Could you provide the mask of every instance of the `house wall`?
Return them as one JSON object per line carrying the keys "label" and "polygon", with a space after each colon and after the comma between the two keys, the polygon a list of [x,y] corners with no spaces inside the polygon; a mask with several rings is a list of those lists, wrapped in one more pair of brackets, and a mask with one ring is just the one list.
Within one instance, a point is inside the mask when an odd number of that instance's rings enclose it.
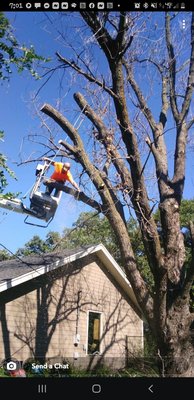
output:
{"label": "house wall", "polygon": [[[100,261],[95,256],[90,256],[61,269],[43,278],[37,279],[35,287],[20,296],[19,291],[14,299],[6,303],[1,309],[1,318],[4,323],[0,325],[0,358],[4,359],[10,356],[23,361],[29,358],[44,357],[48,359],[63,359],[72,361],[81,367],[85,367],[89,363],[91,367],[100,359],[106,359],[110,365],[126,362],[127,350],[131,353],[142,350],[143,342],[142,321],[135,312],[114,280]],[[101,333],[100,354],[93,356],[87,355],[88,311],[101,312]],[[76,334],[80,334],[80,341],[75,345]]]}

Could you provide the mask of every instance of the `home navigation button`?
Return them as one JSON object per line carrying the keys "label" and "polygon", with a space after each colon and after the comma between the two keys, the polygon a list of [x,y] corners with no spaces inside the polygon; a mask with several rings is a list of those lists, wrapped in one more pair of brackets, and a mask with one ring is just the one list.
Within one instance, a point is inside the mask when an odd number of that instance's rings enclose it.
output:
{"label": "home navigation button", "polygon": [[99,384],[93,384],[92,387],[92,392],[95,393],[100,393],[101,391],[101,385]]}

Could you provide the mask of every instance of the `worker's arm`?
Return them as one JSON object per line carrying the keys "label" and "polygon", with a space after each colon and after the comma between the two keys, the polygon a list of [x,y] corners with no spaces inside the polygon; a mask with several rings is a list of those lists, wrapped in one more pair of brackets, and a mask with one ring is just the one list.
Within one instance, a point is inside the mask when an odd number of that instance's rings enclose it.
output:
{"label": "worker's arm", "polygon": [[54,166],[55,163],[56,162],[51,160],[47,157],[43,157],[42,159],[43,161],[47,161],[52,165]]}
{"label": "worker's arm", "polygon": [[75,181],[74,180],[70,172],[68,172],[68,179],[67,177],[68,180],[72,185],[73,186],[80,192],[81,191],[79,187]]}
{"label": "worker's arm", "polygon": [[74,180],[72,175],[70,171],[68,171],[67,174],[67,179],[72,185],[73,186],[78,190],[79,193],[81,191],[79,187],[75,181]]}
{"label": "worker's arm", "polygon": [[73,180],[72,179],[71,184],[80,192],[81,191],[79,187],[75,181]]}

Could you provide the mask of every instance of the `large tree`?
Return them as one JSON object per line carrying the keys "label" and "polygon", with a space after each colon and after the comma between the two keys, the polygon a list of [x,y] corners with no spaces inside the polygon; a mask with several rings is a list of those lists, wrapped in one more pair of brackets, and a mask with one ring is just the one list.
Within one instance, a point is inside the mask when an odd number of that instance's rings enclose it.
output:
{"label": "large tree", "polygon": [[[44,104],[41,109],[42,113],[54,120],[67,135],[59,143],[51,144],[51,150],[63,149],[60,154],[73,160],[80,165],[80,185],[83,189],[78,199],[106,216],[114,232],[121,255],[126,274],[132,286],[143,315],[149,325],[158,347],[158,358],[163,376],[194,376],[194,348],[191,335],[191,325],[194,319],[189,306],[190,292],[194,278],[194,226],[190,220],[190,240],[193,254],[189,261],[186,256],[184,235],[181,230],[180,211],[185,181],[186,150],[188,142],[188,136],[194,122],[192,111],[192,96],[194,84],[194,17],[191,12],[187,14],[187,30],[180,28],[181,14],[173,13],[136,13],[84,12],[71,14],[81,18],[81,22],[73,24],[68,45],[72,52],[71,58],[58,52],[57,56],[60,67],[70,71],[71,85],[82,84],[82,90],[75,92],[74,99],[87,121],[88,136],[70,122],[68,118],[52,105]],[[127,225],[127,219],[131,212],[139,224],[145,253],[154,284],[154,292],[149,286],[141,271]],[[54,185],[68,194],[77,197],[76,190],[56,184]],[[159,207],[159,224],[154,217],[155,206]],[[80,43],[73,44],[73,31],[76,31],[76,40]],[[92,194],[88,190],[92,182]],[[67,40],[68,34],[60,36]],[[61,18],[69,18],[62,14]]]}

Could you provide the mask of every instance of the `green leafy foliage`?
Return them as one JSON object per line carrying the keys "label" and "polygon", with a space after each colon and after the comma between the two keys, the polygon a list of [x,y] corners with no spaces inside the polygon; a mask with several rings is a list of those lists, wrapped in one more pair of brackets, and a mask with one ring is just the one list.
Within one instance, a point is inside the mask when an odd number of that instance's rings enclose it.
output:
{"label": "green leafy foliage", "polygon": [[53,251],[53,248],[59,240],[60,239],[60,235],[56,232],[49,232],[46,237],[46,240],[42,240],[38,235],[34,235],[31,240],[27,242],[23,248],[19,248],[16,253],[16,255],[20,257],[23,256],[28,256],[32,254],[38,254],[47,253]]}
{"label": "green leafy foliage", "polygon": [[61,241],[61,247],[66,248],[73,248],[86,245],[95,245],[102,242],[118,262],[120,259],[120,254],[118,251],[118,247],[116,243],[116,238],[114,233],[107,219],[101,216],[95,212],[82,212],[76,222],[73,225],[73,229],[65,229],[63,232],[63,237]]}
{"label": "green leafy foliage", "polygon": [[[16,179],[15,173],[8,167],[7,162],[7,158],[1,152],[0,155],[0,194],[1,194],[7,185],[7,180],[5,176],[5,172],[6,172],[14,179]],[[0,131],[0,140],[3,140],[4,134],[4,132],[2,131]]]}
{"label": "green leafy foliage", "polygon": [[50,60],[36,54],[36,53],[34,48],[32,44],[28,49],[24,44],[20,45],[17,40],[13,34],[12,28],[8,20],[2,12],[0,12],[0,80],[9,80],[10,76],[12,72],[12,68],[14,65],[19,73],[23,72],[24,70],[28,70],[35,79],[40,79],[40,77],[36,71],[33,64],[36,62],[42,61],[45,62]]}
{"label": "green leafy foliage", "polygon": [[9,252],[5,250],[0,250],[0,261],[2,261],[10,259],[11,257]]}

